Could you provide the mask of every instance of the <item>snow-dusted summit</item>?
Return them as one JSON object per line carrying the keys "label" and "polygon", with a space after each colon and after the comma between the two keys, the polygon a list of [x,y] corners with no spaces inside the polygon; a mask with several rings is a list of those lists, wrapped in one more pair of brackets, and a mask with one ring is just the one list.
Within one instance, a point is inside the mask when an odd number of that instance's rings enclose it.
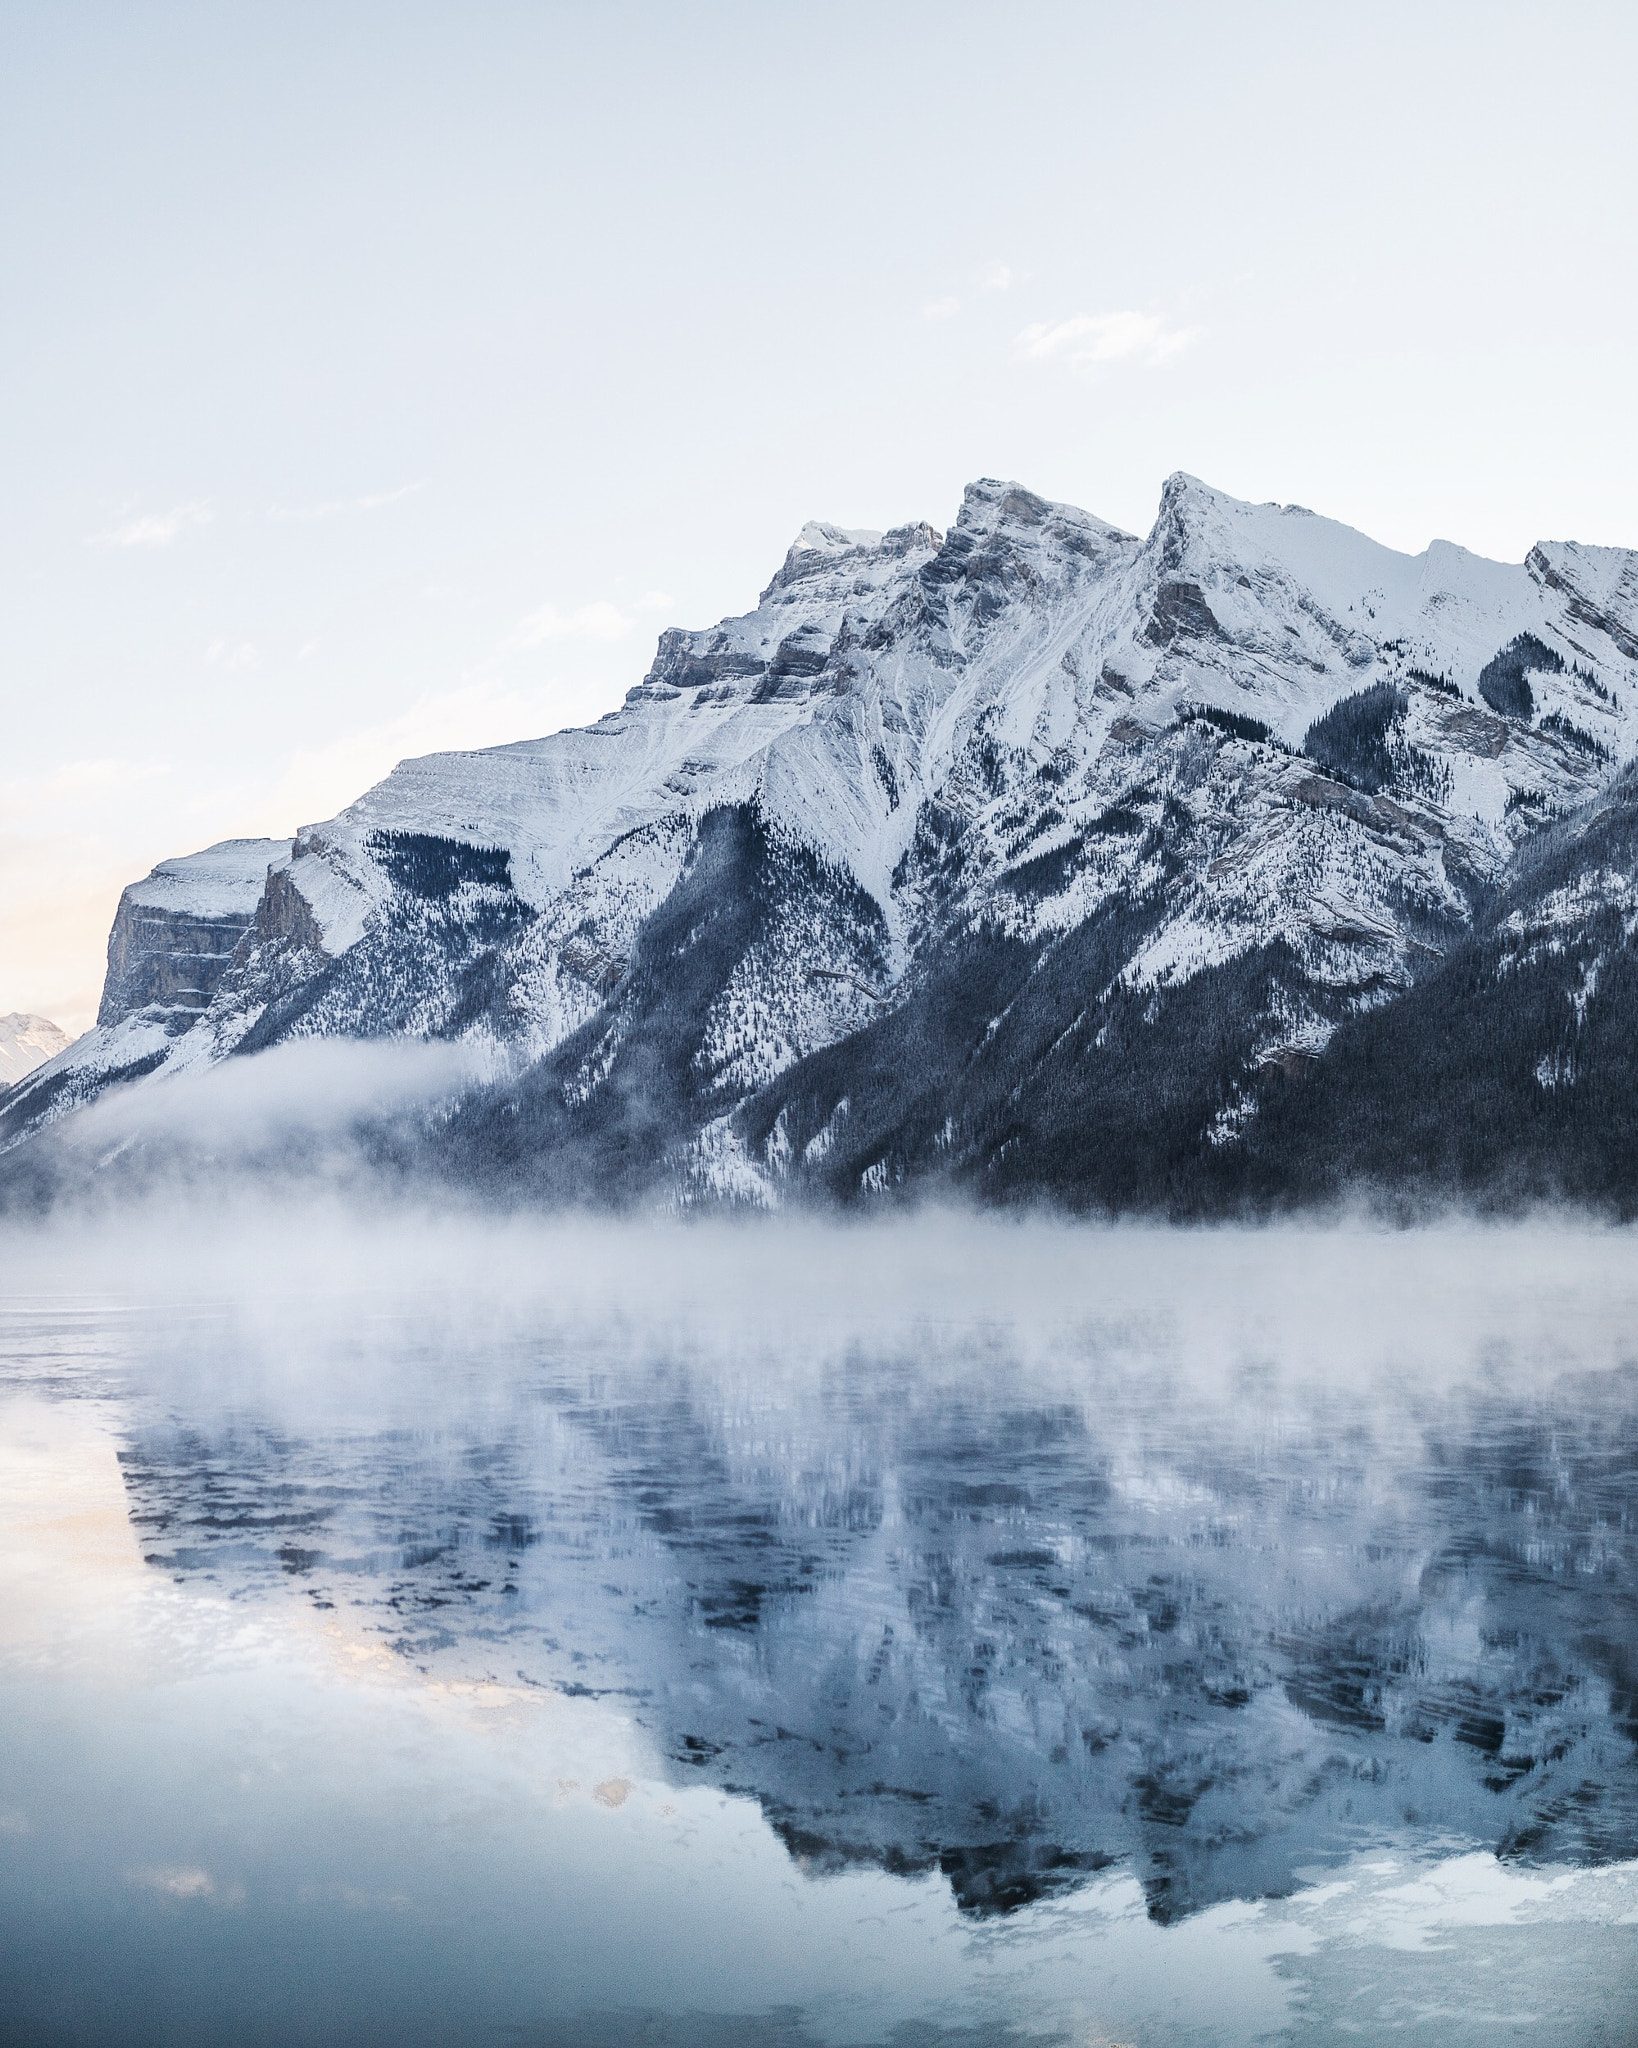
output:
{"label": "snow-dusted summit", "polygon": [[0,1016],[0,1087],[9,1087],[64,1050],[71,1042],[67,1033],[51,1020],[29,1013],[15,1012]]}
{"label": "snow-dusted summit", "polygon": [[14,1140],[121,1079],[156,1086],[168,1075],[303,1036],[402,1036],[464,1040],[489,1078],[427,1137],[439,1169],[539,1192],[773,1200],[802,1183],[859,1196],[939,1174],[989,1192],[1050,1188],[1078,1199],[1173,1201],[1244,1171],[1273,1098],[1325,1065],[1335,1033],[1386,1011],[1479,931],[1528,848],[1565,835],[1638,750],[1638,555],[1544,542],[1520,565],[1495,564],[1442,541],[1410,557],[1297,507],[1247,505],[1178,474],[1145,539],[1006,483],[972,484],[951,530],[804,528],[752,612],[704,631],[665,631],[648,675],[596,726],[515,745],[408,761],[337,817],[282,842],[235,842],[165,865],[121,900],[99,1028],[0,1103],[0,1131]]}

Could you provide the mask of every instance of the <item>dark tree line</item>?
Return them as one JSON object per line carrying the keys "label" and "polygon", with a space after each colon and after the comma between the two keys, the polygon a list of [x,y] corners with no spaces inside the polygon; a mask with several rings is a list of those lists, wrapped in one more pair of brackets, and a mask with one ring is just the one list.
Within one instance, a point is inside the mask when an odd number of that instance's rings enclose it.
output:
{"label": "dark tree line", "polygon": [[415,895],[429,899],[447,898],[465,884],[511,889],[510,854],[505,848],[478,846],[432,834],[397,831],[379,831],[371,834],[368,843],[372,856],[398,886]]}
{"label": "dark tree line", "polygon": [[1403,716],[1409,702],[1405,692],[1386,680],[1371,685],[1338,703],[1309,726],[1302,750],[1326,769],[1367,794],[1375,794],[1394,780],[1394,761],[1388,742],[1390,728]]}
{"label": "dark tree line", "polygon": [[1213,705],[1198,704],[1183,707],[1179,715],[1184,720],[1193,719],[1208,722],[1223,732],[1249,742],[1268,742],[1272,737],[1271,727],[1263,721],[1249,715]]}
{"label": "dark tree line", "polygon": [[1528,679],[1529,673],[1562,673],[1565,664],[1557,652],[1526,631],[1497,653],[1480,672],[1477,685],[1482,700],[1500,715],[1526,723],[1533,716],[1534,698]]}

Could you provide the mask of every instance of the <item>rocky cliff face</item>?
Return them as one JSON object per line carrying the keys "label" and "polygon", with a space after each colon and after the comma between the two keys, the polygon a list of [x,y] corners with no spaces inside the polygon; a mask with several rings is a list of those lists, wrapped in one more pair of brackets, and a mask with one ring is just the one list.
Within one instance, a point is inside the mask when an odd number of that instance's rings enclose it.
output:
{"label": "rocky cliff face", "polygon": [[0,1146],[41,1129],[119,1085],[177,1068],[180,1043],[206,1012],[241,942],[254,923],[273,863],[289,859],[290,841],[250,839],[223,842],[196,854],[162,862],[148,877],[123,890],[109,937],[108,966],[96,1027],[69,1046],[65,1039],[0,1097]]}
{"label": "rocky cliff face", "polygon": [[[417,1164],[534,1193],[775,1201],[804,1186],[854,1200],[940,1176],[996,1197],[1043,1188],[1088,1201],[1218,1201],[1282,1183],[1260,1135],[1330,1059],[1333,1037],[1391,1013],[1524,888],[1530,847],[1586,845],[1572,819],[1605,794],[1638,744],[1638,556],[1549,542],[1512,567],[1440,543],[1407,557],[1299,508],[1245,505],[1178,475],[1146,540],[1006,483],[971,485],[952,531],[805,528],[752,613],[702,632],[669,631],[623,708],[583,732],[405,764],[336,819],[301,831],[208,927],[135,899],[98,1031],[46,1080],[0,1105],[0,1132],[15,1139],[120,1073],[159,1076],[309,1035],[444,1037],[470,1042],[492,1077],[439,1122]],[[1620,975],[1565,994],[1553,1026],[1585,1026]],[[1544,1102],[1569,1102],[1579,1082],[1538,1084]]]}
{"label": "rocky cliff face", "polygon": [[140,1014],[174,1029],[184,1029],[209,1005],[244,935],[252,927],[274,860],[288,858],[289,842],[254,839],[224,842],[190,857],[163,862],[144,880],[123,891],[109,938],[107,975],[98,1016],[98,1027],[113,1028]]}

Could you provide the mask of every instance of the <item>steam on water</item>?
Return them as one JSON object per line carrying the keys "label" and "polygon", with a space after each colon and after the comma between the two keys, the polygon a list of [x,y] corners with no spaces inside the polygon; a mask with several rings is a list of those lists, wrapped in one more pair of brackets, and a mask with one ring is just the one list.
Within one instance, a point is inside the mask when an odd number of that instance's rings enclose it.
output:
{"label": "steam on water", "polygon": [[[617,1719],[625,1747],[604,1802],[734,1794],[809,1878],[934,1886],[958,1924],[1006,1932],[1129,1884],[1146,1925],[1182,1931],[1229,1900],[1288,1896],[1367,1855],[1499,1854],[1504,1870],[1617,1866],[1638,1854],[1638,1268],[1628,1236],[1563,1225],[1186,1233],[932,1215],[872,1226],[539,1223],[316,1206],[297,1213],[143,1214],[10,1238],[9,1375],[18,1389],[50,1384],[113,1419],[125,1508],[152,1583],[258,1614],[310,1615],[329,1636],[440,1692],[479,1684]],[[1614,1932],[1593,1949],[1588,1985],[1628,1966],[1631,1944]],[[644,1978],[627,2003],[668,2011],[666,1985]],[[728,1996],[725,2010],[757,2003],[750,1967]],[[750,1875],[729,1858],[728,1902]]]}

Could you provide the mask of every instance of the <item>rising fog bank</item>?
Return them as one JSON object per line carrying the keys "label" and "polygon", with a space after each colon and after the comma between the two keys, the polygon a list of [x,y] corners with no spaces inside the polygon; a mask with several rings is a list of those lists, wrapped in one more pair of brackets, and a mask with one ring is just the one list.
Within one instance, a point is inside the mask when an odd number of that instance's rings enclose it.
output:
{"label": "rising fog bank", "polygon": [[150,1229],[177,1208],[218,1216],[331,1206],[350,1219],[391,1211],[461,1213],[499,1229],[503,1218],[600,1216],[637,1223],[659,1217],[732,1217],[777,1211],[809,1218],[846,1218],[874,1229],[927,1211],[1028,1217],[1125,1216],[1140,1222],[1295,1227],[1327,1233],[1352,1220],[1449,1229],[1478,1216],[1565,1231],[1631,1221],[1619,1202],[1550,1201],[1523,1178],[1464,1198],[1453,1182],[1369,1174],[1340,1196],[1348,1181],[1316,1180],[1303,1200],[1290,1191],[1209,1201],[1198,1192],[1144,1193],[1136,1182],[1119,1200],[1093,1202],[1045,1187],[990,1194],[936,1178],[858,1191],[845,1202],[815,1182],[779,1191],[727,1170],[715,1180],[666,1178],[657,1155],[624,1185],[576,1177],[574,1155],[547,1161],[533,1179],[479,1168],[449,1138],[476,1101],[503,1102],[509,1067],[496,1047],[440,1041],[311,1038],[178,1073],[157,1073],[114,1088],[0,1150],[0,1223],[52,1217],[67,1231],[98,1221],[117,1231]]}
{"label": "rising fog bank", "polygon": [[1361,1222],[1184,1230],[931,1210],[862,1222],[790,1217],[654,1219],[501,1216],[320,1197],[278,1204],[242,1192],[234,1203],[187,1201],[0,1225],[0,1313],[56,1317],[117,1310],[161,1333],[148,1358],[222,1383],[420,1385],[455,1367],[487,1377],[525,1364],[541,1344],[753,1370],[759,1376],[937,1353],[942,1371],[1005,1372],[1081,1385],[1089,1374],[1174,1372],[1204,1395],[1264,1379],[1342,1385],[1610,1369],[1638,1358],[1638,1246],[1631,1231],[1551,1218],[1499,1225],[1452,1219],[1406,1231]]}
{"label": "rising fog bank", "polygon": [[115,1308],[156,1333],[124,1362],[240,1390],[355,1389],[367,1404],[457,1370],[495,1384],[549,1343],[632,1360],[650,1356],[775,1376],[864,1359],[878,1366],[936,1355],[941,1374],[1015,1372],[1075,1390],[1097,1376],[1175,1372],[1208,1399],[1253,1377],[1336,1385],[1614,1365],[1631,1359],[1638,1320],[1635,1232],[1561,1210],[1501,1223],[1448,1212],[1402,1228],[1359,1213],[1269,1224],[1094,1223],[1051,1212],[885,1203],[845,1213],[511,1209],[411,1170],[410,1146],[479,1075],[471,1050],[444,1045],[312,1040],[106,1096],[11,1156],[10,1208],[0,1219],[0,1311],[58,1314]]}
{"label": "rising fog bank", "polygon": [[192,1202],[239,1205],[280,1192],[288,1199],[349,1195],[363,1205],[386,1197],[409,1180],[416,1144],[464,1090],[486,1078],[492,1066],[480,1049],[438,1041],[311,1039],[180,1074],[150,1076],[112,1089],[0,1153],[0,1214],[109,1213],[134,1205]]}

